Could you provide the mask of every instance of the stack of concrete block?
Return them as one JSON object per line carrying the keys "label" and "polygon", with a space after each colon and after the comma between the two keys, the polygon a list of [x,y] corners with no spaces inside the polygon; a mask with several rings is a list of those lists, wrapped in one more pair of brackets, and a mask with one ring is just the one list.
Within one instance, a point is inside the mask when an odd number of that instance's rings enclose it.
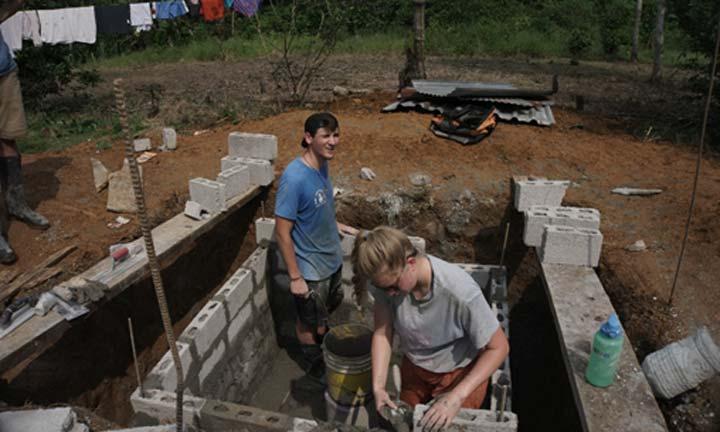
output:
{"label": "stack of concrete block", "polygon": [[545,226],[551,225],[568,226],[578,228],[598,229],[600,225],[600,214],[598,210],[590,208],[566,207],[542,206],[531,206],[525,213],[524,242],[527,246],[536,247],[541,246]]}
{"label": "stack of concrete block", "polygon": [[216,214],[226,210],[226,197],[225,184],[212,180],[201,178],[195,178],[189,181],[190,196],[190,200],[199,204],[205,210],[211,214]]}
{"label": "stack of concrete block", "polygon": [[223,171],[232,167],[240,165],[244,165],[248,167],[249,171],[250,184],[260,186],[266,186],[273,182],[274,174],[272,163],[267,160],[248,158],[237,156],[226,156],[221,159],[221,168]]}
{"label": "stack of concrete block", "polygon": [[222,171],[240,165],[247,165],[249,172],[249,179],[251,185],[265,186],[269,185],[274,180],[273,162],[277,157],[278,150],[277,139],[274,135],[237,132],[231,132],[228,137],[228,155],[221,160]]}
{"label": "stack of concrete block", "polygon": [[545,206],[560,206],[566,191],[570,184],[570,181],[547,180],[541,179],[537,180],[521,179],[514,180],[514,203],[517,210],[522,212],[527,211],[530,207],[538,205]]}
{"label": "stack of concrete block", "polygon": [[225,195],[226,201],[231,199],[247,191],[250,187],[250,172],[248,167],[244,165],[236,165],[220,172],[217,177],[217,182],[221,183],[225,185]]}
{"label": "stack of concrete block", "polygon": [[[200,394],[224,399],[233,385],[233,392],[246,392],[255,376],[260,376],[269,352],[277,349],[272,327],[272,318],[267,312],[269,306],[265,278],[267,254],[267,248],[258,248],[226,282],[212,299],[206,303],[181,334],[177,341],[187,391],[196,395]],[[146,377],[144,384],[147,389],[174,391],[177,384],[176,373],[169,351]]]}
{"label": "stack of concrete block", "polygon": [[596,267],[599,261],[603,238],[601,232],[596,229],[578,228],[567,226],[555,226],[551,225],[545,227],[543,237],[542,245],[539,251],[539,255],[541,262],[546,263],[563,264]]}
{"label": "stack of concrete block", "polygon": [[[446,426],[443,430],[449,432],[513,432],[518,430],[518,417],[513,413],[506,410],[503,414],[503,418],[497,419],[498,412],[494,411],[478,409],[471,409],[461,408],[450,424]],[[429,409],[429,405],[420,404],[416,404],[413,415],[413,432],[422,432],[423,429],[420,422],[425,412]]]}

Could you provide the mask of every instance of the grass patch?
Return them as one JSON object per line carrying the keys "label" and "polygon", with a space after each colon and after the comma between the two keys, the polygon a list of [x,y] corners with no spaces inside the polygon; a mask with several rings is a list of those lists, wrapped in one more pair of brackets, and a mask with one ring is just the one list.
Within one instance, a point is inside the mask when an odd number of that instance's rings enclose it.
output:
{"label": "grass patch", "polygon": [[[89,110],[84,112],[72,113],[61,113],[53,115],[42,113],[28,113],[28,134],[23,138],[18,140],[18,145],[22,153],[32,153],[61,150],[86,141],[98,140],[97,145],[99,149],[108,148],[112,141],[123,137],[122,129],[116,116],[110,115],[105,116]],[[130,129],[133,134],[140,132],[146,127],[140,116],[130,116]]]}

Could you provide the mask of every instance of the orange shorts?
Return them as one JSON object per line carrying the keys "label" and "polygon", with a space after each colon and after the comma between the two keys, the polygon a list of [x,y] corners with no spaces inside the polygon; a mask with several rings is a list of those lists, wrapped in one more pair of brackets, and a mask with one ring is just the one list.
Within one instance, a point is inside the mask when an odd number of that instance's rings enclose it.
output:
{"label": "orange shorts", "polygon": [[[446,373],[434,373],[413,364],[408,358],[404,356],[401,365],[401,378],[402,386],[400,399],[412,406],[414,406],[419,403],[426,403],[441,394],[452,390],[470,371],[475,364],[475,360],[464,368],[460,368]],[[481,384],[467,397],[462,405],[463,408],[479,409],[484,401],[488,385],[488,380]]]}

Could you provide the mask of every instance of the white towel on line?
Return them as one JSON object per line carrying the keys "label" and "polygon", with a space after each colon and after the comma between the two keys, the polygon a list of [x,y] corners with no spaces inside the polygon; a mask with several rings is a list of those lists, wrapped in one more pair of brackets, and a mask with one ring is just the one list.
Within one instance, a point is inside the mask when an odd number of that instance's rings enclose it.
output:
{"label": "white towel on line", "polygon": [[92,44],[96,43],[97,31],[94,9],[93,6],[45,10],[38,10],[41,28],[41,35],[43,43],[56,44],[67,44],[77,42]]}

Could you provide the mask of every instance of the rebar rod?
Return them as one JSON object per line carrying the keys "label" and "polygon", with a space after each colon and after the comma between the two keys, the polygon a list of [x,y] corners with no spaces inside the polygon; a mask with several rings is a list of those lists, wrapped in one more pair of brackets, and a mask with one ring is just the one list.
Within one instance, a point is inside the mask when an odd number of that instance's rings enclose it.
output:
{"label": "rebar rod", "polygon": [[718,54],[720,50],[720,17],[719,15],[717,33],[708,91],[705,107],[697,158],[696,163],[696,167],[690,204],[687,218],[685,226],[684,236],[670,294],[668,301],[668,305],[672,305],[674,295],[684,255],[689,234],[689,230],[696,200],[696,196],[700,173],[704,143],[711,103],[713,94],[715,77],[718,60]]}
{"label": "rebar rod", "polygon": [[182,366],[177,348],[176,342],[161,276],[160,268],[155,251],[152,235],[145,205],[145,198],[137,161],[134,156],[133,140],[129,128],[126,107],[125,94],[122,88],[122,79],[114,79],[113,86],[119,118],[126,139],[125,148],[125,156],[129,163],[138,217],[143,237],[151,275],[157,299],[163,326],[175,368],[177,380],[176,395],[176,431],[181,432],[183,428],[183,392],[184,386]]}
{"label": "rebar rod", "polygon": [[509,233],[510,224],[508,221],[506,224],[502,249],[500,261],[499,265],[503,267],[507,245]]}
{"label": "rebar rod", "polygon": [[144,391],[142,383],[142,379],[140,374],[140,370],[134,337],[134,333],[132,323],[132,319],[128,316],[128,324],[131,346],[132,353],[133,357],[136,376],[138,383],[139,393],[141,397],[144,397]]}

